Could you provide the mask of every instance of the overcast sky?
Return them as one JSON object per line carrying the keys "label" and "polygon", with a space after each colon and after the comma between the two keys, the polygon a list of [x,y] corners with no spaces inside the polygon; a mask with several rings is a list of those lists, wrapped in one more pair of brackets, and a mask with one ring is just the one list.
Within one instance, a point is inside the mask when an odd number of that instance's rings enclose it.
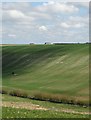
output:
{"label": "overcast sky", "polygon": [[2,23],[3,27],[2,31],[3,43],[12,44],[20,43],[19,44],[35,43],[39,43],[52,42],[50,43],[59,42],[85,42],[89,41],[89,3],[79,2],[80,3],[73,3],[67,2],[69,3],[51,2],[21,2],[15,3],[9,2],[5,3],[4,1],[2,8],[3,6],[3,12]]}

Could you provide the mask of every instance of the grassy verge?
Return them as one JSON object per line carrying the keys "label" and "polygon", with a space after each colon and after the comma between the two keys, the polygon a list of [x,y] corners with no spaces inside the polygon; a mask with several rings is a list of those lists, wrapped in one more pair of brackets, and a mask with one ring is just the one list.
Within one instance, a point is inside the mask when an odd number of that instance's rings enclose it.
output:
{"label": "grassy verge", "polygon": [[62,104],[58,103],[54,103],[46,101],[41,101],[35,100],[24,98],[17,97],[3,94],[2,97],[2,101],[10,102],[8,101],[13,102],[26,102],[40,105],[40,106],[48,108],[48,107],[53,108],[51,107],[56,107],[57,109],[66,108],[67,110],[67,108],[78,111],[87,112],[89,111],[89,107],[84,107],[75,105],[65,104],[60,103]]}
{"label": "grassy verge", "polygon": [[[46,111],[44,110],[30,110],[18,108],[13,107],[15,106],[11,107],[3,107],[3,113],[2,111],[3,115],[2,113],[3,118],[15,118],[17,116],[18,118],[22,118],[20,117],[25,118],[23,117],[30,118],[87,118],[90,116],[83,113],[87,113],[89,112],[89,108],[87,107],[82,107],[78,106],[61,104],[53,103],[45,101],[32,100],[25,98],[16,97],[7,95],[2,95],[2,101],[7,103],[11,102],[11,103],[15,102],[13,103],[17,103],[21,104],[23,101],[24,105],[26,103],[31,105],[31,104],[35,105],[39,105],[40,107],[48,109]],[[66,111],[70,111],[69,113],[65,112]],[[73,112],[74,110],[74,114]],[[64,113],[63,111],[64,110]]]}

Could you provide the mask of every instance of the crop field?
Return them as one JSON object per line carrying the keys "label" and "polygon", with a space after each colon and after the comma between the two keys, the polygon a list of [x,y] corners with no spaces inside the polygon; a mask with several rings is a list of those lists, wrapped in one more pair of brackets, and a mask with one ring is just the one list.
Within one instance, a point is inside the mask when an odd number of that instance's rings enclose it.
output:
{"label": "crop field", "polygon": [[13,95],[13,97],[8,95],[3,95],[2,98],[3,101],[2,106],[2,114],[3,118],[89,118],[89,109],[85,107],[77,106],[74,107],[74,105],[61,104],[57,104],[45,101],[32,100],[25,98],[14,97]]}
{"label": "crop field", "polygon": [[[72,117],[73,118],[79,117],[83,118],[84,117],[88,117],[88,113],[89,107],[85,107],[89,105],[89,45],[87,44],[62,44],[60,45],[20,45],[2,46],[2,78],[3,76],[2,85],[3,89],[2,92],[8,95],[3,95],[3,117],[13,117],[17,114],[20,116],[24,117],[24,115],[27,111],[27,115],[25,115],[25,117],[34,117],[34,113],[36,118],[37,117],[54,117],[68,118]],[[24,99],[25,102],[29,101],[35,105],[36,104],[40,105],[39,109],[35,106],[36,109],[30,109],[31,107],[29,109],[21,108],[22,105],[18,108],[17,107],[18,105],[19,107],[18,102],[22,103]],[[16,101],[12,101],[15,103],[13,103],[16,107],[13,107],[12,106],[10,102],[14,99],[13,98],[14,96],[18,96]],[[13,112],[14,116],[8,114],[9,110]],[[36,99],[38,100],[32,100],[28,98]],[[44,101],[37,101],[39,100],[46,100]],[[50,103],[52,102],[57,102],[59,103]],[[83,112],[87,112],[84,115]],[[19,113],[17,113],[17,110],[18,109]],[[18,98],[20,100],[17,102]],[[70,104],[74,104],[75,105],[70,105]],[[19,98],[22,97],[24,98]],[[25,105],[26,108],[26,103]],[[80,105],[82,106],[77,106]],[[55,109],[50,109],[53,108]],[[60,109],[63,108],[65,109]]]}

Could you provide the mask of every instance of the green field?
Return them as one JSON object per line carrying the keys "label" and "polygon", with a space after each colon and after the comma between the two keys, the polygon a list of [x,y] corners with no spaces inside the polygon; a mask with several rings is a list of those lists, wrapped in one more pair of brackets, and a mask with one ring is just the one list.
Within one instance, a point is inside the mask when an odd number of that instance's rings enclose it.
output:
{"label": "green field", "polygon": [[[14,97],[6,95],[3,95],[2,98],[3,102],[2,117],[5,118],[89,118],[89,109],[87,108],[82,107],[78,106],[71,105],[57,104],[45,101],[29,100],[31,99],[24,98]],[[43,108],[41,109],[36,109],[38,108]],[[10,104],[11,102],[11,106]],[[26,108],[25,106],[26,104]]]}
{"label": "green field", "polygon": [[[2,50],[3,52],[3,82],[3,87],[9,89],[20,89],[26,91],[31,93],[29,94],[45,94],[53,94],[60,96],[69,97],[69,96],[73,98],[78,99],[80,98],[81,101],[88,101],[89,91],[89,45],[87,44],[69,44],[65,45],[35,45],[7,46],[3,46]],[[16,75],[12,75],[12,72],[15,72]]]}
{"label": "green field", "polygon": [[[23,45],[7,46],[3,46],[2,49],[2,67],[3,75],[2,73],[3,78],[2,82],[3,88],[3,92],[8,94],[13,95],[24,97],[28,97],[43,100],[58,102],[67,103],[86,105],[90,104],[89,103],[89,44],[62,44],[60,45]],[[58,113],[57,115],[58,117],[62,117]],[[45,116],[48,114],[46,110]],[[49,113],[52,114],[47,116],[52,116],[53,113]],[[7,111],[7,108],[4,108],[5,111]],[[12,109],[13,112],[16,108]],[[69,117],[71,115],[67,113]],[[44,117],[41,114],[40,117]],[[60,112],[63,114],[65,113]],[[65,116],[66,118],[66,115],[62,115]],[[11,73],[14,72],[14,74]],[[35,114],[37,114],[36,111]]]}

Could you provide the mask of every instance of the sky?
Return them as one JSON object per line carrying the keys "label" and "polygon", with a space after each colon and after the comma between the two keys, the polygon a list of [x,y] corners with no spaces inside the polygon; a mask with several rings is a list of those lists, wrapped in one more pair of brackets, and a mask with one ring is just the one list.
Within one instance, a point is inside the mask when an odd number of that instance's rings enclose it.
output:
{"label": "sky", "polygon": [[1,29],[0,31],[2,31],[2,42],[4,44],[30,44],[28,43],[44,44],[45,42],[56,43],[63,43],[88,42],[89,40],[89,3],[87,2],[74,2],[76,3],[68,2],[56,2],[50,1],[52,2],[4,2],[2,5],[2,30]]}

